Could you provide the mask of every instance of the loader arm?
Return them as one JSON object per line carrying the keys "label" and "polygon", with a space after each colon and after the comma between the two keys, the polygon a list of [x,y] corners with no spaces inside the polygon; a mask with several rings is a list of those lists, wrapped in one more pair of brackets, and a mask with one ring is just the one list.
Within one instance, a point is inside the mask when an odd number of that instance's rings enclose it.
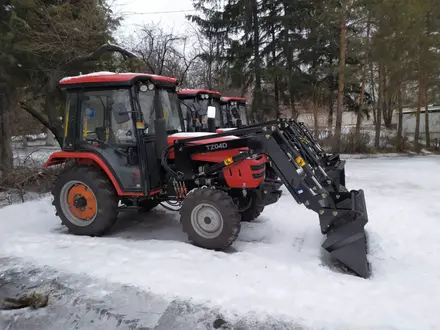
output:
{"label": "loader arm", "polygon": [[210,151],[213,147],[213,143],[190,145],[195,141],[201,141],[207,137],[199,137],[181,140],[177,141],[174,146],[177,168],[182,171],[185,178],[211,175],[222,170],[226,167],[250,157],[256,157],[260,154],[265,154],[271,161],[274,169],[282,182],[298,204],[303,204],[309,209],[317,213],[319,217],[321,233],[327,236],[322,246],[334,258],[358,275],[364,278],[369,278],[369,266],[366,256],[366,237],[364,228],[368,220],[365,199],[363,190],[353,190],[348,192],[338,179],[336,173],[343,171],[344,163],[338,162],[336,171],[331,165],[331,171],[325,168],[323,156],[316,153],[315,149],[304,140],[304,133],[297,129],[298,125],[295,121],[282,119],[237,129],[232,132],[226,132],[209,136],[210,139],[233,134],[239,138],[222,143],[221,150],[234,149],[247,146],[247,151],[242,152],[221,162],[212,165],[202,173],[192,173],[188,165],[190,154]]}

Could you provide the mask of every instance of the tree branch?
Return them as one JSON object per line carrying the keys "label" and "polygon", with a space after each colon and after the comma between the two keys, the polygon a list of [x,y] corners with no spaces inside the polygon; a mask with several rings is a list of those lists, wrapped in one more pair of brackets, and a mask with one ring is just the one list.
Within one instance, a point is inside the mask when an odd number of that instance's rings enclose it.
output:
{"label": "tree branch", "polygon": [[54,135],[56,139],[60,146],[62,146],[63,140],[63,135],[60,128],[55,125],[52,123],[43,115],[37,110],[31,107],[25,103],[23,102],[19,102],[18,105],[27,112],[40,122],[44,126],[50,130]]}
{"label": "tree branch", "polygon": [[195,56],[189,61],[181,75],[180,78],[179,82],[181,83],[183,82],[186,75],[189,69],[193,63],[197,58],[201,57],[201,54],[198,54]]}
{"label": "tree branch", "polygon": [[97,60],[105,53],[111,52],[115,52],[132,59],[136,59],[140,61],[144,65],[150,66],[146,63],[139,57],[139,56],[132,52],[120,46],[108,43],[103,45],[97,50],[82,57],[78,57],[64,65],[71,67],[80,64],[84,62]]}

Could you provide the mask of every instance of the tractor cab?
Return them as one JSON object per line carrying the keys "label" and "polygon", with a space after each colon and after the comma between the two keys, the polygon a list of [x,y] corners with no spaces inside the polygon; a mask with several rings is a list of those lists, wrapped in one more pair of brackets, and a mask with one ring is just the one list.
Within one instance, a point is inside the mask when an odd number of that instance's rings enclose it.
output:
{"label": "tractor cab", "polygon": [[247,126],[250,124],[248,116],[247,99],[238,97],[221,97],[220,101],[222,113],[223,113],[225,126],[227,128],[239,128],[243,126]]}
{"label": "tractor cab", "polygon": [[90,162],[93,158],[102,168],[101,163],[105,163],[105,168],[110,172],[109,177],[117,182],[122,191],[129,195],[138,194],[144,196],[160,188],[160,173],[158,163],[158,149],[167,147],[167,136],[185,130],[176,91],[177,79],[147,74],[99,72],[91,74],[65,78],[60,81],[60,87],[67,92],[66,114],[65,115],[63,152],[74,152],[76,158],[84,156],[83,162]]}
{"label": "tractor cab", "polygon": [[186,126],[186,131],[191,132],[195,131],[198,132],[205,132],[210,131],[208,123],[208,107],[216,107],[214,122],[215,129],[224,126],[222,115],[220,109],[220,99],[221,95],[219,92],[207,90],[188,89],[184,89],[177,93],[181,103],[181,107]]}

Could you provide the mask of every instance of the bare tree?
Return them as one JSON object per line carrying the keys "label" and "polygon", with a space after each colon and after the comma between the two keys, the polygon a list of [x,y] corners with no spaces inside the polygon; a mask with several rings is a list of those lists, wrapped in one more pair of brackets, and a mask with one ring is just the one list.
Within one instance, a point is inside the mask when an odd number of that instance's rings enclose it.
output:
{"label": "bare tree", "polygon": [[158,25],[152,24],[147,24],[126,43],[125,47],[129,49],[141,59],[145,64],[146,72],[154,74],[176,77],[181,82],[185,81],[192,65],[193,66],[200,55],[195,46],[190,44],[188,37],[177,34],[173,30],[168,32]]}

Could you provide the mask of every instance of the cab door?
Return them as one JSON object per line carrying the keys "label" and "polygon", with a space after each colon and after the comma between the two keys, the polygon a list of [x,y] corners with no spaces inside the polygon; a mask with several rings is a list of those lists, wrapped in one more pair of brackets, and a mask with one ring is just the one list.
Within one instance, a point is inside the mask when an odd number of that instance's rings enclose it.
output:
{"label": "cab door", "polygon": [[90,152],[97,154],[104,163],[108,166],[121,187],[126,192],[140,193],[145,192],[145,181],[142,179],[136,135],[134,124],[132,117],[132,110],[130,92],[129,88],[123,88],[119,89],[103,89],[80,92],[78,96],[78,116],[77,118],[79,125],[77,140],[77,151]]}

